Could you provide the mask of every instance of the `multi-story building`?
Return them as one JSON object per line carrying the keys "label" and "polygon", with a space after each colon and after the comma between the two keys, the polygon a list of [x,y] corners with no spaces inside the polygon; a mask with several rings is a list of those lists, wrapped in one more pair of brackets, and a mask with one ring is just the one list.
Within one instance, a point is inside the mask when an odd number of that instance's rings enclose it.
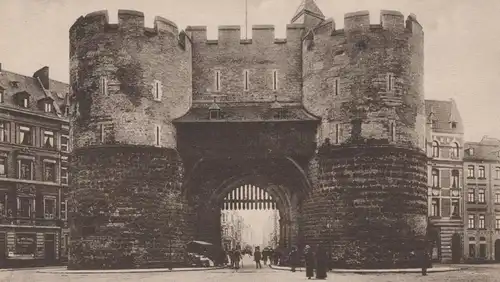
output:
{"label": "multi-story building", "polygon": [[68,236],[66,190],[68,183],[68,154],[70,150],[69,123],[67,117],[69,110],[68,84],[49,79],[49,67],[41,68],[30,77],[2,70],[0,65],[0,258],[4,266],[22,261],[31,264],[51,264],[67,257]]}
{"label": "multi-story building", "polygon": [[239,245],[241,246],[243,228],[244,224],[242,216],[238,214],[238,212],[233,210],[229,210],[221,213],[221,224],[222,246],[226,249],[232,249]]}
{"label": "multi-story building", "polygon": [[426,150],[429,158],[428,173],[428,201],[429,223],[433,245],[432,256],[433,260],[442,262],[451,261],[457,262],[461,261],[463,250],[463,225],[464,221],[463,212],[464,208],[463,193],[463,140],[464,128],[458,108],[454,100],[444,101],[426,100],[425,105],[427,117],[427,145]]}
{"label": "multi-story building", "polygon": [[465,173],[466,205],[465,216],[466,222],[465,250],[464,254],[470,260],[495,260],[500,261],[500,140],[484,136],[480,142],[468,142],[465,144],[464,167]]}

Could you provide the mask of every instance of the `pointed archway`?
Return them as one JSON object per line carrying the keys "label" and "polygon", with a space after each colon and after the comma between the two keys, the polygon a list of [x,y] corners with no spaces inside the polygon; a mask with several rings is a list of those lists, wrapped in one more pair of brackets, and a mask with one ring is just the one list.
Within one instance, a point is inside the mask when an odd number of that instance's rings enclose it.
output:
{"label": "pointed archway", "polygon": [[[299,238],[298,195],[282,184],[278,184],[265,175],[260,175],[250,174],[235,178],[233,181],[225,182],[214,191],[207,205],[218,208],[215,214],[220,218],[220,211],[224,209],[239,209],[245,207],[251,210],[274,209],[278,209],[279,219],[279,246],[285,248],[297,244]],[[216,238],[220,238],[221,234],[217,234]]]}

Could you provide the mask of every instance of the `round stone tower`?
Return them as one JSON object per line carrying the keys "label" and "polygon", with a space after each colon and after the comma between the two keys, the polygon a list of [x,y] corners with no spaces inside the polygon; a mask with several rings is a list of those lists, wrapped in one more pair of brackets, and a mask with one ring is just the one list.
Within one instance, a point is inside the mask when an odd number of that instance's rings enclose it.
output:
{"label": "round stone tower", "polygon": [[191,48],[189,39],[170,21],[156,16],[153,28],[145,28],[142,12],[119,10],[117,24],[109,24],[107,11],[95,12],[79,18],[70,29],[70,86],[76,102],[72,115],[72,133],[74,148],[72,157],[71,202],[71,247],[69,268],[135,267],[145,266],[152,261],[174,264],[183,262],[183,244],[192,238],[192,222],[187,208],[183,203],[180,190],[183,174],[183,165],[176,149],[176,131],[171,121],[186,113],[190,107],[192,94]]}
{"label": "round stone tower", "polygon": [[401,13],[393,11],[381,11],[380,24],[370,24],[368,11],[345,14],[344,30],[336,30],[334,20],[324,21],[313,30],[307,33],[303,42],[303,103],[307,110],[323,119],[317,134],[318,151],[309,168],[314,188],[312,195],[303,205],[305,239],[309,244],[322,243],[329,244],[340,267],[400,267],[417,265],[410,252],[422,247],[425,239],[427,222],[427,171],[425,152],[425,125],[423,79],[423,30],[412,14],[406,21]]}

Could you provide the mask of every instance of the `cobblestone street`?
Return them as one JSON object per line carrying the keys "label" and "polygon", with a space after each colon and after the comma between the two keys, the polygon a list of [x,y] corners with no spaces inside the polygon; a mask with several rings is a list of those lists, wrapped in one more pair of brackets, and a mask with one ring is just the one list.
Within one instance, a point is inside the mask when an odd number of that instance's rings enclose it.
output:
{"label": "cobblestone street", "polygon": [[[193,281],[208,282],[226,281],[247,282],[262,282],[285,281],[290,282],[307,280],[304,272],[298,272],[292,273],[288,271],[270,269],[266,265],[261,269],[255,269],[250,258],[246,257],[244,261],[244,267],[237,271],[226,269],[207,271],[183,272],[161,273],[137,273],[115,274],[87,274],[83,275],[69,274],[57,274],[39,273],[35,270],[24,270],[4,271],[0,272],[0,281],[19,282],[78,282],[82,281],[103,282],[115,281],[168,282],[189,282]],[[451,281],[455,282],[476,281],[500,281],[500,265],[481,265],[477,266],[467,266],[466,270],[438,273],[432,273],[427,276],[422,276],[416,273],[406,274],[371,274],[367,275],[330,273],[327,281],[366,282],[413,281]]]}

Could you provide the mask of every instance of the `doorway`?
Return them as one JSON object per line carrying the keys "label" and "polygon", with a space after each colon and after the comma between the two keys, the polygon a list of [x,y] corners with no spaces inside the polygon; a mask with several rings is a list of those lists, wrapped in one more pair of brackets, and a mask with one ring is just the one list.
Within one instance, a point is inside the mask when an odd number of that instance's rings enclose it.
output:
{"label": "doorway", "polygon": [[462,242],[460,234],[456,233],[454,233],[452,237],[451,247],[452,249],[452,262],[455,263],[460,263],[462,255]]}
{"label": "doorway", "polygon": [[500,239],[497,239],[495,242],[494,246],[495,250],[495,261],[500,262]]}
{"label": "doorway", "polygon": [[55,244],[55,234],[45,234],[44,238],[45,256],[45,263],[48,264],[54,263],[56,259]]}
{"label": "doorway", "polygon": [[2,268],[6,267],[7,254],[6,253],[6,233],[0,233],[0,268]]}

